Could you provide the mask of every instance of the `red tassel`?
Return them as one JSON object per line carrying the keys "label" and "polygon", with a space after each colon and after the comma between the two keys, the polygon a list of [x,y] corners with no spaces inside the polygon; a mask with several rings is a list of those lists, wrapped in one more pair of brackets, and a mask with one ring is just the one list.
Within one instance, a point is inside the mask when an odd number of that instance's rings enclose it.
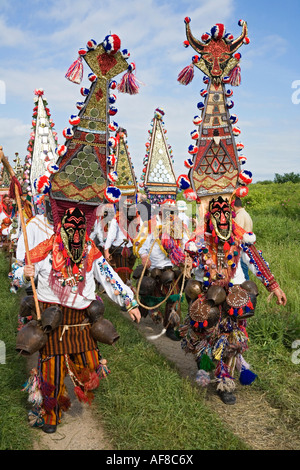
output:
{"label": "red tassel", "polygon": [[124,247],[122,250],[121,255],[124,258],[129,258],[131,253],[130,249],[128,247]]}
{"label": "red tassel", "polygon": [[78,266],[76,265],[78,264],[74,264],[73,267],[72,271],[74,275],[75,274],[78,274],[79,270]]}
{"label": "red tassel", "polygon": [[226,241],[223,246],[224,251],[226,251],[230,250],[230,246],[228,242]]}
{"label": "red tassel", "polygon": [[127,71],[123,76],[120,82],[117,86],[118,91],[122,92],[123,93],[127,93],[131,95],[136,94],[139,92],[139,84],[132,71]]}
{"label": "red tassel", "polygon": [[65,76],[67,79],[74,83],[80,84],[82,80],[83,74],[83,69],[82,58],[80,55],[73,63],[69,68]]}
{"label": "red tassel", "polygon": [[54,409],[57,404],[57,402],[56,398],[47,396],[43,398],[43,407],[47,413]]}
{"label": "red tassel", "polygon": [[252,311],[254,308],[252,303],[250,299],[247,305]]}
{"label": "red tassel", "polygon": [[12,177],[9,189],[9,197],[12,199],[16,199],[15,186],[17,186],[17,189],[20,196],[22,195],[22,190],[21,185],[16,176],[12,176]]}
{"label": "red tassel", "polygon": [[67,412],[71,405],[71,401],[69,397],[64,395],[63,395],[59,397],[58,401],[59,407],[60,407],[62,411]]}
{"label": "red tassel", "polygon": [[98,388],[99,384],[99,377],[96,372],[92,372],[90,375],[90,377],[89,381],[84,384],[85,390],[92,390]]}
{"label": "red tassel", "polygon": [[238,313],[238,315],[243,315],[243,313],[244,313],[242,308],[239,308]]}
{"label": "red tassel", "polygon": [[234,309],[231,307],[229,310],[229,314],[231,317],[234,313]]}
{"label": "red tassel", "polygon": [[241,69],[239,65],[238,65],[231,71],[230,76],[230,78],[229,83],[233,86],[239,86],[241,83]]}
{"label": "red tassel", "polygon": [[190,65],[184,68],[179,74],[177,80],[180,83],[184,85],[187,85],[192,82],[192,81],[194,77],[194,66],[195,65],[191,64]]}
{"label": "red tassel", "polygon": [[76,386],[75,388],[74,386],[74,391],[77,397],[80,402],[84,402],[85,403],[89,401],[89,399],[82,389],[78,386]]}

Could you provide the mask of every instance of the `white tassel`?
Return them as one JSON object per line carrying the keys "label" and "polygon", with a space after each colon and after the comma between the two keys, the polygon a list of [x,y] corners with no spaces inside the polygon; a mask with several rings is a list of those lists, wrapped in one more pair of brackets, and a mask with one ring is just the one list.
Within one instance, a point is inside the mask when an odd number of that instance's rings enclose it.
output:
{"label": "white tassel", "polygon": [[218,391],[226,391],[231,392],[235,390],[235,384],[234,380],[227,377],[223,377],[223,378],[217,380],[218,383],[217,388]]}
{"label": "white tassel", "polygon": [[166,328],[165,328],[157,335],[152,335],[147,337],[147,339],[154,340],[158,339],[160,337],[164,334],[165,334],[166,330]]}

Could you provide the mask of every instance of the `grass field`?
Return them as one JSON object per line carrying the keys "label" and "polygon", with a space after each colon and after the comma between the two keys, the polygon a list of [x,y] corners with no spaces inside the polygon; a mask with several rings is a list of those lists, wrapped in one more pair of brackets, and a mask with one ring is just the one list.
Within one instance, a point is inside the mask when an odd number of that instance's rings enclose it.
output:
{"label": "grass field", "polygon": [[[247,447],[239,438],[228,431],[220,418],[206,406],[204,392],[193,388],[186,379],[181,378],[171,364],[158,354],[152,345],[148,344],[125,318],[119,313],[109,300],[106,304],[106,316],[112,320],[121,336],[117,350],[105,345],[101,346],[102,356],[107,357],[112,372],[97,392],[95,404],[102,415],[107,432],[113,440],[116,449],[131,450],[162,449],[246,449]],[[269,402],[281,411],[280,416],[282,423],[293,428],[298,434],[300,429],[300,368],[293,346],[300,337],[299,289],[300,257],[300,221],[300,184],[282,184],[253,184],[245,203],[253,218],[258,247],[269,264],[273,273],[289,299],[285,307],[278,307],[274,299],[267,304],[268,292],[258,283],[260,294],[255,315],[249,322],[248,330],[251,346],[247,352],[247,361],[258,376],[253,386],[267,397]],[[8,268],[7,260],[0,256],[0,273],[0,339],[6,345],[6,364],[0,364],[0,449],[30,449],[32,445],[32,433],[27,424],[27,395],[20,391],[27,377],[24,359],[14,352],[19,296],[10,294],[7,276]]]}

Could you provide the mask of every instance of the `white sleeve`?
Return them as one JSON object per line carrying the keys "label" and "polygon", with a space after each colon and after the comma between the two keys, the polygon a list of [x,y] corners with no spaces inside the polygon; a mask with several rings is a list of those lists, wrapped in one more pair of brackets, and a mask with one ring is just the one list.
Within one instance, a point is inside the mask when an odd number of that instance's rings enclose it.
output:
{"label": "white sleeve", "polygon": [[22,231],[21,233],[17,243],[16,252],[16,259],[20,261],[24,261],[25,257],[25,249],[24,236]]}
{"label": "white sleeve", "polygon": [[139,255],[140,257],[144,255],[148,255],[149,253],[151,243],[153,239],[153,235],[152,234],[148,236],[146,240],[143,244],[139,250]]}
{"label": "white sleeve", "polygon": [[94,262],[93,273],[94,271],[94,276],[98,282],[100,282],[110,299],[114,302],[121,306],[125,306],[127,309],[131,306],[134,296],[134,294],[130,287],[124,284],[122,280],[105,259],[102,255],[101,257]]}
{"label": "white sleeve", "polygon": [[253,263],[250,263],[250,259],[247,253],[243,252],[241,254],[241,258],[240,258],[247,266],[251,272],[255,275],[258,273],[256,272],[258,272]]}
{"label": "white sleeve", "polygon": [[[13,271],[13,277],[12,281],[18,284],[19,287],[26,287],[30,285],[31,284],[31,280],[27,281],[24,276],[24,266],[25,265],[17,267],[17,265]],[[35,263],[34,265],[35,269],[35,274],[34,279],[36,279],[38,275],[39,267],[39,263]]]}
{"label": "white sleeve", "polygon": [[[36,232],[40,229],[33,223],[29,222],[26,226],[26,232],[28,243],[28,247],[30,251],[35,246],[36,242],[35,243],[35,238]],[[21,231],[20,236],[17,243],[16,254],[16,259],[20,261],[24,261],[26,252],[23,231]]]}
{"label": "white sleeve", "polygon": [[106,250],[110,248],[116,238],[117,234],[117,223],[115,219],[113,219],[110,224],[108,232],[107,237],[104,248]]}
{"label": "white sleeve", "polygon": [[100,244],[103,244],[103,236],[101,224],[101,223],[100,219],[95,226],[94,229],[91,234],[90,237],[93,241],[97,237]]}

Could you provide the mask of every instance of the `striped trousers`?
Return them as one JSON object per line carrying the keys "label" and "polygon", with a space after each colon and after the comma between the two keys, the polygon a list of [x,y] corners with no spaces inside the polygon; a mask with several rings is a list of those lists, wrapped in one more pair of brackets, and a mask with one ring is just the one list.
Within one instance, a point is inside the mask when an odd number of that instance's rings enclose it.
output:
{"label": "striped trousers", "polygon": [[89,351],[67,355],[61,354],[49,356],[40,353],[39,360],[39,365],[40,373],[45,383],[49,384],[53,390],[48,397],[54,399],[56,404],[53,409],[48,409],[44,416],[44,420],[45,424],[56,425],[61,422],[62,410],[62,405],[63,399],[68,397],[67,390],[64,381],[66,376],[69,372],[67,365],[66,358],[69,358],[72,362],[72,370],[79,374],[85,369],[89,369],[90,372],[97,371],[101,357],[98,351],[94,349]]}

